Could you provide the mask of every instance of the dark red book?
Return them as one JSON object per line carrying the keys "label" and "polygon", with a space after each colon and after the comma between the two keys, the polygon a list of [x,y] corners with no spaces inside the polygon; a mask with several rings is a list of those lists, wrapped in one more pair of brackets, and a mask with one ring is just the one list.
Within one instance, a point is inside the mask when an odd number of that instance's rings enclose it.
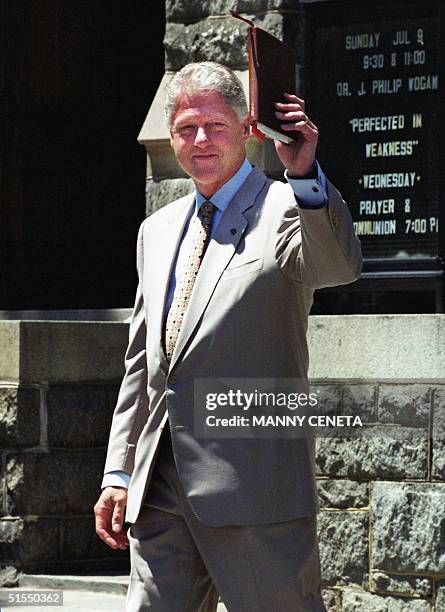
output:
{"label": "dark red book", "polygon": [[283,93],[295,93],[296,89],[295,66],[295,55],[293,49],[266,31],[257,27],[250,21],[239,16],[232,12],[233,16],[247,22],[250,26],[248,37],[249,79],[249,122],[267,137],[289,143],[297,138],[292,133],[282,130],[280,121],[276,118],[274,102],[279,101],[285,101]]}

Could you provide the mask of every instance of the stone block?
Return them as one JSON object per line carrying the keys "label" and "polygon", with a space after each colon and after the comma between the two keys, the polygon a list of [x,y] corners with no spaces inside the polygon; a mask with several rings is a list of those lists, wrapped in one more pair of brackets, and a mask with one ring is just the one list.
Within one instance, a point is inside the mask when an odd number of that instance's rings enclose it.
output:
{"label": "stone block", "polygon": [[321,508],[333,508],[337,509],[360,508],[366,507],[369,503],[368,484],[347,480],[317,480],[319,502]]}
{"label": "stone block", "polygon": [[210,0],[211,15],[226,14],[230,8],[231,9],[239,13],[253,15],[253,19],[257,19],[254,14],[272,10],[278,10],[288,8],[295,9],[299,1],[291,0],[214,0]]}
{"label": "stone block", "polygon": [[128,341],[128,323],[121,322],[73,321],[28,321],[20,323],[20,346],[16,348],[20,355],[20,382],[87,382],[114,382],[121,379],[124,371],[124,356]]}
{"label": "stone block", "polygon": [[402,598],[391,597],[384,597],[364,592],[350,591],[344,591],[343,596],[343,605],[342,612],[431,612],[432,608],[428,602],[424,600],[406,600]]}
{"label": "stone block", "polygon": [[[241,69],[247,67],[247,29],[245,24],[229,16],[218,19],[209,18],[187,25],[172,23],[167,23],[164,44],[166,56],[166,70],[177,71],[189,62],[206,61],[216,61],[231,67]],[[269,13],[255,20],[257,25],[282,40],[284,31],[284,21],[283,16],[277,13]]]}
{"label": "stone block", "polygon": [[408,379],[418,382],[422,379],[443,379],[445,370],[445,314],[419,314],[415,315],[337,315],[309,316],[308,336],[310,359],[309,375],[311,379],[355,379],[359,380]]}
{"label": "stone block", "polygon": [[191,179],[179,178],[177,179],[168,179],[157,181],[150,180],[147,182],[146,195],[146,208],[147,216],[171,202],[193,192],[194,186]]}
{"label": "stone block", "polygon": [[324,415],[336,415],[343,414],[342,407],[342,395],[343,391],[341,385],[310,384],[310,391],[317,394],[318,401],[317,412],[318,412]]}
{"label": "stone block", "polygon": [[441,581],[437,583],[437,589],[435,605],[435,612],[441,612],[445,610],[445,581]]}
{"label": "stone block", "polygon": [[408,427],[423,427],[428,426],[431,405],[432,387],[428,385],[418,384],[401,384],[393,385],[381,384],[379,388],[378,413],[378,421],[381,423],[390,423],[399,424]]}
{"label": "stone block", "polygon": [[[72,560],[109,558],[111,549],[96,535],[94,521],[91,516],[84,518],[62,519],[62,558]],[[113,558],[116,554],[119,557],[129,557],[129,551],[116,550],[112,552]]]}
{"label": "stone block", "polygon": [[[4,470],[3,466],[4,460],[3,462],[3,458],[0,454],[0,517],[7,514],[6,509],[6,498],[4,494],[4,488],[5,490],[4,482],[4,478],[3,474]],[[1,566],[1,560],[0,562],[0,568]]]}
{"label": "stone block", "polygon": [[18,381],[20,378],[20,369],[21,365],[20,352],[20,333],[21,323],[17,321],[0,320],[0,380],[11,381]]}
{"label": "stone block", "polygon": [[326,608],[326,612],[339,612],[341,609],[341,591],[332,589],[322,589],[322,595],[324,603]]}
{"label": "stone block", "polygon": [[19,583],[19,573],[15,567],[6,565],[0,564],[0,588],[10,588],[17,587]]}
{"label": "stone block", "polygon": [[177,22],[182,23],[193,22],[204,18],[210,16],[210,10],[211,0],[166,0],[165,5],[167,22]]}
{"label": "stone block", "polygon": [[387,572],[408,573],[426,573],[430,574],[443,573],[445,569],[444,538],[445,512],[445,484],[380,482],[372,484],[371,495],[371,519],[372,531],[371,568]]}
{"label": "stone block", "polygon": [[38,445],[40,440],[40,396],[39,389],[22,387],[0,386],[0,445],[3,449],[17,447]]}
{"label": "stone block", "polygon": [[270,10],[277,10],[285,8],[295,8],[295,0],[166,0],[166,17],[167,21],[182,22],[191,22],[199,20],[210,15],[227,15],[230,9],[234,10],[235,12],[247,14],[252,18],[252,14],[258,13]]}
{"label": "stone block", "polygon": [[431,598],[432,594],[432,581],[429,577],[415,576],[390,575],[383,572],[376,571],[371,573],[370,580],[371,590],[380,593],[392,593],[414,597]]}
{"label": "stone block", "polygon": [[[159,99],[158,94],[150,108],[139,137],[139,142],[145,146],[147,153],[147,163],[146,204],[146,215],[153,213],[152,207],[156,209],[159,208],[152,204],[150,190],[150,183],[152,180],[157,182],[178,179],[188,179],[188,177],[178,163],[169,142],[169,133],[163,111],[164,101]],[[169,75],[164,75],[163,81]],[[156,128],[152,128],[155,124]]]}
{"label": "stone block", "polygon": [[114,408],[110,401],[108,385],[71,385],[51,385],[48,390],[47,401],[48,429],[48,443],[50,447],[74,447],[82,448],[107,445],[112,415]]}
{"label": "stone block", "polygon": [[364,422],[372,422],[376,414],[376,386],[371,384],[345,384],[343,390],[343,414],[357,415],[361,417]]}
{"label": "stone block", "polygon": [[0,558],[4,560],[8,564],[20,567],[26,563],[33,562],[40,560],[55,560],[59,558],[59,520],[42,518],[8,520],[4,519],[0,520]]}
{"label": "stone block", "polygon": [[320,548],[320,559],[324,586],[343,585],[355,585],[364,586],[368,581],[368,513],[363,511],[347,512],[322,512],[318,516],[318,521]]}
{"label": "stone block", "polygon": [[366,432],[366,436],[359,437],[360,433],[357,429],[355,438],[333,438],[317,439],[317,456],[316,461],[317,475],[322,476],[345,477],[356,479],[382,479],[387,478],[414,479],[426,479],[428,472],[428,437],[427,430],[401,427],[394,431],[387,428],[375,427]]}
{"label": "stone block", "polygon": [[84,449],[82,450],[55,451],[48,453],[9,454],[6,458],[5,474],[8,512],[11,516],[29,515],[79,513],[91,513],[99,493],[105,459],[105,449]]}
{"label": "stone block", "polygon": [[445,387],[442,386],[435,389],[433,405],[433,424],[432,447],[432,477],[436,480],[445,480]]}

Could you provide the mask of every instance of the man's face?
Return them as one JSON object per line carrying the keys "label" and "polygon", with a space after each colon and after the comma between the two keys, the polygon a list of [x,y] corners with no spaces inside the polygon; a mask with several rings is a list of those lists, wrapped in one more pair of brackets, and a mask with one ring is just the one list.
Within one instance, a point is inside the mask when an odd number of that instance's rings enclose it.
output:
{"label": "man's face", "polygon": [[240,122],[234,110],[227,104],[218,92],[202,92],[193,94],[182,94],[178,98],[170,132],[171,136],[170,141],[176,157],[183,170],[192,178],[199,192],[206,197],[210,197],[228,180],[234,175],[244,161],[245,155],[245,143],[249,135],[248,120]]}

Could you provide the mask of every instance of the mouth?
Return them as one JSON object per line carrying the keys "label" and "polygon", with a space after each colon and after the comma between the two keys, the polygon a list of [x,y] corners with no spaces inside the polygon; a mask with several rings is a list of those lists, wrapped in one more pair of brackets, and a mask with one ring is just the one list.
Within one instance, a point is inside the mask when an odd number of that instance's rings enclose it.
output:
{"label": "mouth", "polygon": [[193,160],[202,161],[206,161],[213,160],[217,159],[218,156],[215,154],[201,154],[199,155],[193,155]]}

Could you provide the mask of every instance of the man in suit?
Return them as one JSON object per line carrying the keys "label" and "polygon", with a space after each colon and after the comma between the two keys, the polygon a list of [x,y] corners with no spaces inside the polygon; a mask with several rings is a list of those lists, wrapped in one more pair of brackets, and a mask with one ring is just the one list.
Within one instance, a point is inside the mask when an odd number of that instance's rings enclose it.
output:
{"label": "man in suit", "polygon": [[[319,131],[305,113],[304,101],[288,92],[275,104],[277,117],[296,138],[291,145],[276,142],[276,150],[286,169],[286,183],[271,180],[246,160],[245,144],[249,134],[246,104],[241,84],[230,70],[214,62],[188,64],[172,78],[166,93],[166,114],[176,159],[195,184],[195,192],[164,207],[142,222],[137,241],[138,284],[125,361],[126,369],[112,423],[102,493],[95,507],[97,533],[112,549],[130,547],[132,567],[127,602],[128,612],[147,610],[175,612],[216,610],[218,593],[230,611],[318,612],[325,609],[320,595],[320,572],[316,531],[317,501],[314,464],[314,446],[312,438],[207,437],[195,435],[194,380],[204,379],[292,379],[307,381],[308,359],[306,332],[314,288],[350,283],[360,276],[361,252],[346,204],[314,159]],[[125,506],[127,522],[132,524],[127,536],[123,530]]]}

